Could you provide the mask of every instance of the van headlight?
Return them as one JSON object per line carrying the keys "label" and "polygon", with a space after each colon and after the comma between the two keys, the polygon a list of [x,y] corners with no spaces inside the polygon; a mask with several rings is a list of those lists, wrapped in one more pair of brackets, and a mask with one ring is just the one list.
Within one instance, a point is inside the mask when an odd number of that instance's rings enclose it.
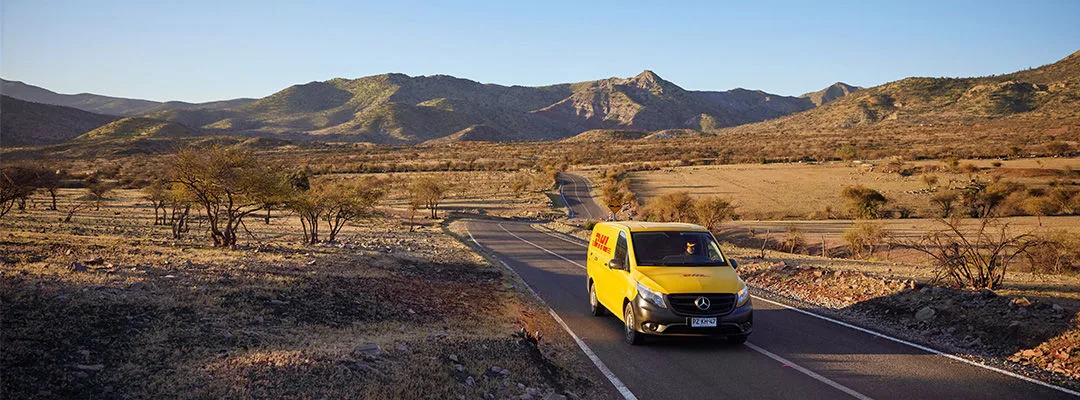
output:
{"label": "van headlight", "polygon": [[741,290],[737,292],[736,307],[740,307],[746,304],[750,297],[748,290],[748,286],[744,286]]}
{"label": "van headlight", "polygon": [[646,287],[640,283],[637,283],[637,290],[640,296],[651,303],[661,308],[667,308],[664,302],[663,297],[660,293],[654,291]]}

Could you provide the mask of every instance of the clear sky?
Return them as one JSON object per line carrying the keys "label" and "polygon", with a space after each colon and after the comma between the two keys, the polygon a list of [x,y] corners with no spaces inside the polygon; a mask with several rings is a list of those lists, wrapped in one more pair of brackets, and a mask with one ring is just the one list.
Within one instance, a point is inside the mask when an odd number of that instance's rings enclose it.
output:
{"label": "clear sky", "polygon": [[840,81],[868,87],[910,76],[973,76],[1003,73],[1050,63],[1080,49],[1080,1],[836,1],[792,1],[606,2],[585,0],[412,2],[408,1],[203,1],[155,0],[111,1],[1,0],[0,78],[23,81],[62,93],[83,92],[157,100],[205,101],[239,97],[262,97],[294,84],[337,77],[353,78],[392,71],[415,75],[447,74],[488,83],[538,85],[635,75],[646,68],[685,88],[698,90],[757,89],[784,95],[798,95]]}

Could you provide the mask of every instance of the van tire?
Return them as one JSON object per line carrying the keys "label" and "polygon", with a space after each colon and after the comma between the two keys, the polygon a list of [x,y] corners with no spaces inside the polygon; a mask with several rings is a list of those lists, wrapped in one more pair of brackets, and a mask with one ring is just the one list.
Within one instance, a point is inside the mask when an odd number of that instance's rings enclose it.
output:
{"label": "van tire", "polygon": [[590,311],[591,315],[599,317],[599,316],[603,316],[606,314],[606,310],[603,305],[600,304],[596,296],[594,285],[590,282],[588,287],[589,295],[589,301]]}
{"label": "van tire", "polygon": [[627,302],[624,311],[624,340],[627,344],[634,345],[640,345],[644,343],[644,334],[637,331],[635,326],[636,324],[636,319],[634,315],[632,303]]}
{"label": "van tire", "polygon": [[735,345],[741,345],[747,341],[748,335],[730,335],[732,336],[727,336],[726,340],[728,344]]}

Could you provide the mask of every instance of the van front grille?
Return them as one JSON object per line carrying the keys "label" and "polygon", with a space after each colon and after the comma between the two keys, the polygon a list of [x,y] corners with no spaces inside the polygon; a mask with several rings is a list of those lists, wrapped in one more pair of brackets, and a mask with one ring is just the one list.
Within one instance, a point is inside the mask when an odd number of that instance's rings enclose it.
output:
{"label": "van front grille", "polygon": [[[714,316],[727,314],[733,311],[736,299],[735,294],[726,293],[722,294],[717,294],[673,294],[667,295],[667,299],[674,313],[678,315],[691,316]],[[706,298],[709,304],[708,308],[702,310],[697,304],[698,298]]]}

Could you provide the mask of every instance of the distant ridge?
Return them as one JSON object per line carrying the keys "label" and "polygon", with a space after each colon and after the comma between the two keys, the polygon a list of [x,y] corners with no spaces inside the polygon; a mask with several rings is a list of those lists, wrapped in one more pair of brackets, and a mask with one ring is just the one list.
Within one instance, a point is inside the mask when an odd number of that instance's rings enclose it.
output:
{"label": "distant ridge", "polygon": [[0,97],[0,147],[53,144],[65,142],[99,126],[113,121],[117,117],[88,112],[72,108],[24,101],[4,95]]}
{"label": "distant ridge", "polygon": [[0,93],[18,99],[38,103],[64,106],[101,114],[120,116],[129,116],[170,109],[208,108],[213,109],[239,106],[255,100],[253,99],[237,99],[204,103],[189,103],[176,101],[162,102],[114,97],[85,93],[71,95],[67,94],[60,94],[46,89],[21,82],[0,79]]}

